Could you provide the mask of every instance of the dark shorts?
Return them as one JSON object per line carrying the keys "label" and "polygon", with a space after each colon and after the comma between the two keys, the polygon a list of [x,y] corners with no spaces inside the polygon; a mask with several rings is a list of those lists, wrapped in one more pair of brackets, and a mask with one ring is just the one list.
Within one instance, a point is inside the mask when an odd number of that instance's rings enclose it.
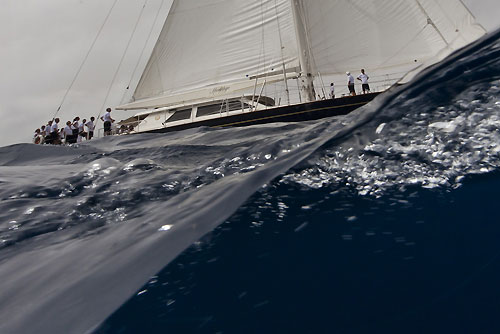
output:
{"label": "dark shorts", "polygon": [[369,85],[370,84],[362,84],[362,90],[365,91],[369,91],[370,90]]}
{"label": "dark shorts", "polygon": [[57,132],[51,132],[49,136],[47,136],[45,142],[49,144],[53,144],[55,142],[59,139],[59,136]]}
{"label": "dark shorts", "polygon": [[77,136],[73,135],[67,135],[66,138],[66,143],[73,144],[77,142]]}
{"label": "dark shorts", "polygon": [[106,121],[105,123],[104,121],[104,131],[106,132],[111,131],[111,123],[110,121]]}
{"label": "dark shorts", "polygon": [[93,131],[89,131],[88,134],[88,139],[90,140],[93,136]]}
{"label": "dark shorts", "polygon": [[355,91],[354,84],[349,84],[348,87],[350,93],[355,93]]}

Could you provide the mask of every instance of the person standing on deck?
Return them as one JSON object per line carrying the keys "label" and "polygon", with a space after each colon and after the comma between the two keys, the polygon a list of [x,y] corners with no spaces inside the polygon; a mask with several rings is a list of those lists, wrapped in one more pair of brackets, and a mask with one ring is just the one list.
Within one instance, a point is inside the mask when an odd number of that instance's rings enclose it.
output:
{"label": "person standing on deck", "polygon": [[41,142],[41,131],[38,127],[38,129],[36,129],[34,134],[33,141],[34,144],[40,144]]}
{"label": "person standing on deck", "polygon": [[354,85],[354,77],[349,73],[351,72],[346,72],[346,74],[348,78],[347,84],[348,86],[349,92],[351,96],[355,96],[356,95]]}
{"label": "person standing on deck", "polygon": [[101,116],[101,119],[104,123],[104,136],[111,135],[111,124],[115,121],[111,116],[111,108],[107,108],[105,113],[104,116]]}
{"label": "person standing on deck", "polygon": [[73,134],[72,125],[71,121],[67,121],[66,124],[65,128],[63,130],[64,135],[66,144],[71,144],[72,142]]}
{"label": "person standing on deck", "polygon": [[77,142],[79,129],[79,122],[80,118],[78,116],[74,118],[72,125],[72,142],[75,143]]}
{"label": "person standing on deck", "polygon": [[52,120],[49,120],[45,128],[45,143],[47,144],[51,144],[52,140],[51,139],[51,134]]}
{"label": "person standing on deck", "polygon": [[85,132],[85,128],[84,128],[87,121],[85,120],[87,119],[83,119],[81,123],[79,124],[78,135],[78,142],[82,142],[82,140],[87,138],[87,132]]}
{"label": "person standing on deck", "polygon": [[335,98],[335,93],[334,84],[333,81],[330,85],[330,98],[333,99]]}
{"label": "person standing on deck", "polygon": [[46,127],[47,126],[43,125],[41,127],[41,140],[40,144],[44,144],[46,135]]}
{"label": "person standing on deck", "polygon": [[49,120],[45,128],[45,142],[48,144],[52,143],[51,142],[51,136],[50,138],[52,123],[54,122],[51,120]]}
{"label": "person standing on deck", "polygon": [[363,69],[361,69],[361,74],[356,78],[362,82],[362,86],[363,94],[371,92],[370,91],[370,90],[368,82],[369,76],[365,74],[365,70]]}
{"label": "person standing on deck", "polygon": [[58,127],[58,124],[60,120],[59,118],[55,118],[54,122],[52,124],[51,129],[51,133],[50,135],[52,143],[53,144],[59,145],[60,143]]}
{"label": "person standing on deck", "polygon": [[87,140],[91,140],[93,136],[94,132],[95,124],[94,125],[95,118],[92,116],[89,121],[85,124],[87,126],[88,130],[88,135]]}

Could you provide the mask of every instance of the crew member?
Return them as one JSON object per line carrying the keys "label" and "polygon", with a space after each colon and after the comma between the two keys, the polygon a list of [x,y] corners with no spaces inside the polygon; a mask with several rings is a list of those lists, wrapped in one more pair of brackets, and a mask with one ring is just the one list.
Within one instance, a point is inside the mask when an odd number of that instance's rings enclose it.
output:
{"label": "crew member", "polygon": [[60,144],[59,133],[58,128],[59,118],[55,118],[54,122],[52,122],[51,131],[50,138],[51,136],[51,143],[54,144],[58,145]]}
{"label": "crew member", "polygon": [[41,128],[41,140],[40,144],[44,144],[45,142],[46,132],[45,128],[46,130],[46,126],[44,125],[42,125]]}
{"label": "crew member", "polygon": [[95,118],[92,116],[89,121],[85,124],[87,126],[88,130],[88,135],[87,140],[93,139],[92,138],[94,133],[95,123],[94,125]]}
{"label": "crew member", "polygon": [[46,144],[50,144],[52,143],[51,132],[52,125],[53,121],[51,120],[49,120],[45,128],[45,142]]}
{"label": "crew member", "polygon": [[78,133],[78,142],[80,142],[85,138],[87,137],[87,133],[86,133],[84,128],[87,121],[85,120],[87,119],[83,119],[79,126]]}
{"label": "crew member", "polygon": [[333,81],[330,85],[330,98],[333,99],[335,98],[335,93],[334,84]]}
{"label": "crew member", "polygon": [[33,139],[33,143],[36,144],[40,144],[41,140],[41,131],[38,127],[35,131],[35,133]]}
{"label": "crew member", "polygon": [[72,125],[71,121],[67,121],[64,129],[63,132],[65,138],[65,142],[66,144],[70,144],[73,143],[73,134]]}
{"label": "crew member", "polygon": [[111,108],[107,108],[105,113],[104,116],[101,116],[101,119],[104,123],[104,135],[106,136],[111,135],[111,124],[115,121],[111,116]]}
{"label": "crew member", "polygon": [[349,73],[351,72],[346,72],[346,74],[348,78],[347,84],[348,86],[349,92],[351,96],[355,96],[356,95],[354,85],[354,77]]}
{"label": "crew member", "polygon": [[365,74],[365,70],[363,69],[361,69],[361,74],[356,78],[362,82],[362,86],[363,94],[371,92],[370,91],[370,90],[368,82],[369,76]]}
{"label": "crew member", "polygon": [[72,128],[72,141],[76,142],[78,138],[79,126],[79,122],[80,118],[78,116],[73,119]]}

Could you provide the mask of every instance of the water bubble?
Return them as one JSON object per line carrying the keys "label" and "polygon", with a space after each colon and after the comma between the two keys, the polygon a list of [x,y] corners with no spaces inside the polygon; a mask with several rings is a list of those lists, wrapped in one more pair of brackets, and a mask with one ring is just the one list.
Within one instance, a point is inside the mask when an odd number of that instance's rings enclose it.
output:
{"label": "water bubble", "polygon": [[147,289],[146,289],[144,290],[143,290],[137,293],[137,296],[141,295],[147,292]]}
{"label": "water bubble", "polygon": [[299,232],[305,228],[308,224],[308,222],[305,222],[303,223],[296,228],[295,227],[294,232]]}
{"label": "water bubble", "polygon": [[170,230],[173,226],[174,225],[164,225],[158,229],[160,230],[158,231],[166,231]]}
{"label": "water bubble", "polygon": [[35,208],[33,207],[29,208],[23,213],[26,215],[30,215],[34,212]]}

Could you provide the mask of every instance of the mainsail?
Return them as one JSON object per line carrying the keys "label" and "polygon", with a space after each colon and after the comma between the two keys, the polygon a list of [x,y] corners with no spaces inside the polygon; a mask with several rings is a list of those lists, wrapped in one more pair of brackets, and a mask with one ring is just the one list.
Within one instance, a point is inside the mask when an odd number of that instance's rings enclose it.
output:
{"label": "mainsail", "polygon": [[438,61],[450,53],[482,36],[485,32],[460,0],[233,0],[174,0],[163,29],[133,96],[133,102],[117,108],[124,109],[153,108],[181,102],[187,96],[209,97],[206,92],[223,90],[229,94],[246,87],[253,87],[251,79],[264,73],[287,72],[298,67],[303,78],[310,70],[313,77],[337,75],[349,69],[367,68],[371,73],[398,74],[394,77],[400,79],[408,72]]}
{"label": "mainsail", "polygon": [[298,66],[294,27],[292,23],[289,0],[239,0],[235,1],[213,0],[174,0],[164,27],[144,73],[134,94],[135,99],[149,98],[164,94],[172,94],[183,93],[215,84],[250,80],[246,77],[255,75],[262,71],[280,68],[284,62],[288,68]]}

